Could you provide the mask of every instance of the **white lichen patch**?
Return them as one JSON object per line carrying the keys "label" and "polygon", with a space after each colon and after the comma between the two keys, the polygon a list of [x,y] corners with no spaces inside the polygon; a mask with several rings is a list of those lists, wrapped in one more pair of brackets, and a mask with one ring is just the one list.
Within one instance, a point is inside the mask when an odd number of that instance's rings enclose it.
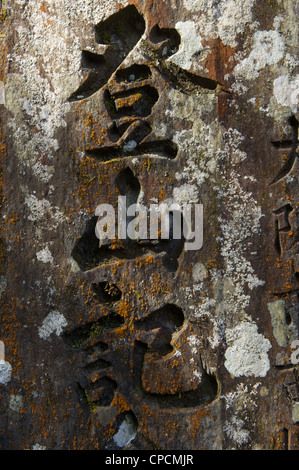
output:
{"label": "white lichen patch", "polygon": [[201,371],[194,369],[196,370],[192,370],[192,372],[193,378],[192,376],[191,381],[195,381],[195,379],[197,383],[200,384],[202,380],[202,375]]}
{"label": "white lichen patch", "polygon": [[283,300],[280,300],[268,303],[268,309],[270,313],[271,317],[271,321],[273,330],[273,334],[277,342],[280,347],[286,347],[298,338],[298,330],[296,322],[287,325],[286,318],[287,313],[286,310],[286,305]]}
{"label": "white lichen patch", "polygon": [[219,218],[221,234],[218,238],[221,247],[220,250],[226,266],[226,276],[232,280],[235,287],[234,297],[235,305],[234,311],[245,310],[250,301],[250,296],[245,293],[245,286],[252,290],[260,286],[264,285],[264,281],[259,279],[255,274],[251,262],[245,258],[251,245],[250,237],[260,233],[260,220],[262,216],[261,208],[257,204],[251,194],[244,191],[239,181],[238,174],[233,170],[230,175],[229,184],[221,189],[219,187],[219,196],[222,200],[225,194],[226,204],[226,217],[223,216]]}
{"label": "white lichen patch", "polygon": [[223,44],[233,47],[238,46],[237,36],[245,31],[246,27],[254,28],[258,26],[253,20],[253,14],[252,10],[256,0],[185,0],[184,3],[185,8],[194,13],[203,13],[198,17],[199,31],[203,38],[207,40],[218,37],[222,39]]}
{"label": "white lichen patch", "polygon": [[206,268],[204,264],[202,263],[197,263],[193,266],[192,271],[193,282],[200,282],[204,281],[207,277],[208,273]]}
{"label": "white lichen patch", "polygon": [[284,75],[279,77],[274,80],[274,95],[279,105],[290,108],[292,112],[296,114],[299,108],[299,74],[292,78],[288,75]]}
{"label": "white lichen patch", "polygon": [[245,423],[240,419],[235,416],[233,416],[230,420],[225,423],[224,427],[224,431],[228,438],[232,439],[237,445],[242,445],[249,441],[250,434],[249,430],[243,428]]}
{"label": "white lichen patch", "polygon": [[116,445],[121,448],[125,447],[127,445],[136,437],[137,433],[137,428],[136,424],[134,420],[130,414],[127,414],[124,419],[120,426],[118,431],[113,437],[113,439]]}
{"label": "white lichen patch", "polygon": [[242,151],[240,147],[246,138],[236,129],[230,128],[223,133],[222,140],[222,148],[220,148],[217,154],[217,160],[222,160],[220,159],[229,160],[234,165],[240,163],[245,160],[247,156],[246,152]]}
{"label": "white lichen patch", "polygon": [[55,229],[60,224],[68,220],[68,218],[60,211],[58,207],[52,206],[50,202],[44,198],[42,199],[37,198],[33,193],[32,195],[25,197],[25,203],[29,210],[28,220],[35,222],[39,222],[39,228],[43,227],[41,222],[45,223],[48,222],[47,228],[49,228],[49,218],[51,223],[51,227]]}
{"label": "white lichen patch", "polygon": [[50,252],[48,245],[47,247],[43,249],[36,253],[36,256],[38,260],[45,264],[52,263],[53,263],[53,257],[51,251]]}
{"label": "white lichen patch", "polygon": [[[215,310],[216,304],[216,300],[207,296],[206,296],[202,298],[198,304],[196,309],[194,309],[193,313],[193,317],[196,318],[211,317],[212,315]],[[204,291],[203,288],[202,291]]]}
{"label": "white lichen patch", "polygon": [[283,38],[278,31],[274,30],[268,31],[256,31],[253,37],[253,44],[249,56],[242,60],[236,66],[234,70],[234,74],[237,79],[253,80],[259,77],[259,72],[269,66],[271,66],[276,64],[283,59],[285,52],[285,46]]}
{"label": "white lichen patch", "polygon": [[33,174],[39,179],[43,182],[46,183],[50,181],[50,180],[53,176],[53,167],[49,167],[48,165],[45,165],[38,161],[32,166],[32,168]]}
{"label": "white lichen patch", "polygon": [[7,284],[7,283],[6,279],[2,276],[0,276],[0,300],[6,288]]}
{"label": "white lichen patch", "polygon": [[[179,147],[189,154],[189,157],[184,168],[175,175],[178,181],[185,180],[189,182],[185,184],[190,194],[192,194],[191,185],[200,195],[200,187],[208,180],[213,182],[217,161],[217,151],[215,148],[216,144],[213,139],[213,129],[203,123],[197,124],[192,130],[188,130],[177,133],[174,137],[174,141]],[[200,201],[197,196],[197,201]]]}
{"label": "white lichen patch", "polygon": [[178,205],[182,207],[189,204],[195,204],[199,202],[198,197],[198,192],[197,187],[191,184],[186,183],[181,186],[177,187],[173,189],[173,203]]}
{"label": "white lichen patch", "polygon": [[28,220],[35,222],[41,220],[45,214],[46,212],[51,206],[50,202],[45,199],[38,199],[35,195],[31,195],[25,199],[25,203],[28,207],[30,211],[30,215],[28,216]]}
{"label": "white lichen patch", "polygon": [[67,327],[67,322],[65,318],[60,312],[56,311],[51,311],[48,315],[44,320],[41,327],[38,328],[39,336],[43,339],[47,339],[54,333],[58,336],[60,336],[63,332],[63,328]]}
{"label": "white lichen patch", "polygon": [[[244,136],[236,129],[228,129],[222,133],[221,141],[219,143],[220,130],[216,122],[208,125],[199,119],[194,124],[192,129],[179,132],[174,135],[174,142],[189,155],[185,168],[176,174],[176,179],[179,181],[186,180],[184,193],[188,192],[192,197],[190,202],[195,202],[195,197],[194,193],[195,189],[200,195],[200,190],[203,184],[208,181],[216,184],[216,175],[220,163],[224,160],[229,162],[233,165],[238,164],[246,159],[247,155],[244,151],[240,150],[241,145],[244,140]],[[181,187],[173,191],[174,195],[179,192],[180,188],[184,189],[184,184]]]}
{"label": "white lichen patch", "polygon": [[196,335],[192,335],[187,338],[188,345],[189,344],[190,345],[192,354],[195,355],[199,353],[200,345],[201,347],[201,342],[198,337],[194,336]]}
{"label": "white lichen patch", "polygon": [[[236,167],[247,158],[246,153],[240,149],[245,137],[236,129],[229,129],[223,133],[220,143],[216,127],[200,125],[205,137],[203,142],[200,142],[200,137],[196,140],[195,136],[190,135],[187,141],[190,149],[190,156],[183,171],[176,175],[179,181],[187,179],[190,193],[190,184],[197,188],[199,201],[207,180],[216,183],[216,171],[218,175],[218,181],[215,185],[215,197],[220,203],[225,200],[223,215],[217,219],[220,225],[220,234],[217,238],[225,265],[225,270],[221,277],[230,281],[230,296],[225,298],[226,310],[232,316],[246,310],[250,301],[250,295],[244,292],[248,289],[252,290],[265,284],[255,274],[251,262],[246,258],[251,251],[252,237],[260,233],[260,220],[262,216],[261,209],[250,192],[244,191]],[[204,298],[199,308],[202,315],[215,306],[215,299]],[[229,175],[222,173],[221,162],[229,163],[232,169]],[[224,330],[222,324],[219,329],[216,325],[218,339],[220,330]],[[219,174],[223,179],[223,184],[219,179]],[[198,129],[199,125],[193,128]],[[221,324],[224,319],[220,319]]]}
{"label": "white lichen patch", "polygon": [[21,395],[11,395],[9,403],[9,407],[11,410],[16,412],[19,413],[23,406],[23,399]]}
{"label": "white lichen patch", "polygon": [[4,360],[0,360],[0,384],[5,385],[9,382],[10,382],[11,378],[12,371],[12,367],[8,362]]}
{"label": "white lichen patch", "polygon": [[13,135],[15,152],[20,161],[28,171],[32,170],[34,176],[44,183],[48,182],[53,176],[53,169],[49,164],[41,165],[40,160],[41,156],[49,161],[54,159],[59,148],[59,144],[56,137],[57,130],[66,127],[66,116],[71,107],[67,101],[68,97],[76,90],[84,78],[84,73],[81,68],[81,52],[87,42],[97,48],[93,26],[111,13],[116,11],[115,3],[110,1],[80,0],[75,2],[58,0],[54,3],[38,4],[34,1],[30,2],[17,2],[14,6],[14,14],[17,18],[20,12],[22,23],[14,27],[15,41],[8,58],[12,70],[6,78],[5,89],[5,105],[11,116],[9,124]]}
{"label": "white lichen patch", "polygon": [[256,22],[253,22],[253,14],[252,10],[256,0],[226,0],[219,3],[218,23],[218,33],[224,45],[235,47],[238,45],[237,36],[245,31],[246,26],[252,29],[258,25]]}
{"label": "white lichen patch", "polygon": [[[168,94],[169,100],[169,109],[165,109],[165,116],[170,117],[174,119],[178,118],[189,119],[191,120],[194,113],[196,107],[196,103],[193,97],[186,94],[182,98],[182,93],[174,89],[170,89]],[[159,124],[159,129],[163,126],[164,122]]]}
{"label": "white lichen patch", "polygon": [[32,450],[35,451],[45,451],[46,449],[46,447],[44,446],[39,445],[41,444],[35,444],[32,446]]}
{"label": "white lichen patch", "polygon": [[225,354],[225,366],[232,376],[237,377],[245,376],[246,377],[265,377],[270,369],[270,364],[268,354],[268,352],[271,348],[271,344],[269,340],[265,338],[262,334],[258,333],[257,325],[249,322],[242,322],[234,328],[226,331],[227,339],[229,346]]}
{"label": "white lichen patch", "polygon": [[[263,216],[261,208],[251,193],[243,188],[243,180],[238,171],[238,166],[247,159],[247,154],[242,148],[245,138],[238,129],[232,128],[224,129],[215,121],[207,125],[199,116],[194,122],[192,128],[178,132],[174,135],[174,140],[187,156],[184,168],[175,175],[179,184],[173,191],[173,199],[177,202],[204,203],[204,216],[208,208],[207,204],[215,204],[222,207],[221,215],[217,217],[219,231],[216,239],[223,262],[223,268],[215,273],[211,271],[210,275],[215,277],[215,281],[222,284],[221,297],[215,292],[210,292],[204,284],[204,276],[199,278],[195,283],[198,287],[197,292],[204,293],[196,304],[191,305],[190,312],[192,318],[209,318],[213,326],[213,332],[208,338],[213,349],[226,339],[226,328],[232,328],[241,320],[251,321],[246,312],[250,304],[251,292],[257,288],[263,286],[265,282],[256,275],[250,257],[254,257],[254,237],[259,236],[261,228],[260,220]],[[173,118],[186,110],[179,102],[179,95],[174,93],[169,113]],[[206,101],[212,107],[212,102],[209,97],[194,97],[194,101],[200,110]],[[251,175],[246,175],[246,179],[254,183],[256,179]],[[211,198],[205,197],[208,191]],[[191,301],[194,289],[190,295]]]}
{"label": "white lichen patch", "polygon": [[192,65],[192,58],[198,54],[203,48],[201,41],[201,37],[198,32],[196,28],[196,24],[192,21],[187,21],[183,22],[179,21],[181,22],[177,22],[175,26],[181,37],[181,44],[178,52],[172,55],[170,60],[176,64],[184,69],[189,69]]}
{"label": "white lichen patch", "polygon": [[255,384],[250,392],[247,385],[241,383],[237,385],[236,390],[228,393],[223,397],[222,397],[225,401],[226,409],[238,410],[238,412],[242,412],[243,415],[246,415],[246,412],[250,411],[250,412],[254,410],[257,406],[255,398],[258,394],[258,390],[257,389],[260,385],[260,383]]}
{"label": "white lichen patch", "polygon": [[293,423],[299,423],[299,402],[298,402],[294,404],[293,403],[292,410],[292,419]]}

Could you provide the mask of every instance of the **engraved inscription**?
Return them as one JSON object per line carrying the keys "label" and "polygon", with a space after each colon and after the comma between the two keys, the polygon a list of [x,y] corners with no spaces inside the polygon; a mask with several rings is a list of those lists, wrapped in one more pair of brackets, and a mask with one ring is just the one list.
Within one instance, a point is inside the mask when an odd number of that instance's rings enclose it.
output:
{"label": "engraved inscription", "polygon": [[[102,244],[96,236],[97,217],[93,216],[87,223],[84,233],[75,243],[72,254],[89,283],[99,305],[105,306],[107,311],[96,319],[75,328],[64,336],[67,345],[80,354],[82,367],[82,377],[77,378],[79,391],[88,398],[89,402],[98,407],[111,407],[120,395],[126,397],[130,403],[144,403],[150,407],[163,410],[190,409],[213,402],[219,394],[218,378],[202,362],[200,352],[193,358],[187,343],[180,351],[178,344],[186,344],[182,339],[186,335],[188,320],[184,311],[174,302],[165,303],[157,309],[153,308],[148,311],[138,311],[133,304],[129,313],[122,310],[122,302],[131,302],[128,297],[123,298],[123,287],[114,282],[90,280],[103,269],[115,270],[121,261],[123,269],[135,260],[142,260],[146,256],[152,259],[158,258],[165,274],[175,275],[179,267],[180,257],[184,250],[185,239],[172,237],[168,239],[142,240],[125,238],[121,240],[109,239]],[[117,193],[127,198],[128,205],[137,203],[144,190],[138,172],[132,170],[130,162],[134,157],[151,159],[157,164],[180,159],[180,149],[169,134],[164,138],[157,138],[154,131],[156,110],[163,92],[163,83],[185,94],[216,93],[219,84],[215,81],[191,73],[166,60],[176,53],[180,44],[180,36],[176,28],[161,28],[156,24],[145,38],[145,21],[134,5],[122,9],[95,27],[96,41],[100,46],[107,46],[102,55],[86,51],[82,51],[82,67],[87,73],[86,81],[70,96],[69,101],[77,103],[88,99],[97,92],[106,110],[104,136],[100,141],[88,143],[85,148],[86,155],[94,160],[100,168],[126,159],[124,164],[115,174],[114,182]],[[134,64],[127,60],[132,52],[138,50]],[[140,303],[143,297],[134,291]],[[170,216],[170,226],[175,215],[173,212]],[[153,171],[148,164],[148,172]]]}
{"label": "engraved inscription", "polygon": [[299,141],[298,137],[299,127],[298,119],[294,116],[293,116],[288,120],[292,130],[290,139],[272,142],[275,148],[285,151],[286,159],[282,168],[271,184],[277,183],[290,173],[292,170],[296,160],[299,156]]}

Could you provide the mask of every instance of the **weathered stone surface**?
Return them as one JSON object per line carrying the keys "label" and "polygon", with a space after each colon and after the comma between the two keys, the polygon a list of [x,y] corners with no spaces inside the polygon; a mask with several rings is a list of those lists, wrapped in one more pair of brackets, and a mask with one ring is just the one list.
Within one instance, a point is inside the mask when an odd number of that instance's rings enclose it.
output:
{"label": "weathered stone surface", "polygon": [[[0,384],[1,403],[0,448],[5,449],[298,449],[298,372],[292,342],[298,338],[298,109],[299,87],[298,62],[298,2],[293,0],[132,0],[125,2],[106,0],[49,1],[13,0],[2,2],[0,40],[2,44],[1,78],[6,96],[0,104],[1,122],[0,300],[1,304],[0,339],[5,344],[5,362],[1,357]],[[97,206],[111,203],[116,209],[119,195],[148,207],[152,203],[203,204],[203,247],[188,251],[185,240],[159,240],[155,243],[128,239],[101,240],[96,237]]]}

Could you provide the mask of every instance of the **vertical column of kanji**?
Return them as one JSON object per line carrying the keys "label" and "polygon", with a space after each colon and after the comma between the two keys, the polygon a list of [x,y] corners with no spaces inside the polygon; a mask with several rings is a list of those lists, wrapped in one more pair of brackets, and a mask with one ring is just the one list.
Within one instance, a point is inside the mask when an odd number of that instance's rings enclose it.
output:
{"label": "vertical column of kanji", "polygon": [[[299,277],[298,273],[299,241],[298,178],[298,152],[299,138],[298,114],[292,114],[289,119],[287,129],[287,134],[280,139],[272,142],[275,158],[279,157],[283,161],[277,173],[270,185],[270,189],[275,195],[275,204],[272,211],[273,225],[273,248],[276,254],[275,268],[273,272],[273,283],[272,300],[268,305],[273,327],[273,333],[280,349],[276,357],[276,364],[283,386],[283,395],[280,410],[282,423],[280,427],[281,439],[286,449],[299,449],[299,414],[298,410],[299,392],[298,362],[292,352],[298,345],[299,311]],[[275,167],[279,166],[276,162]]]}
{"label": "vertical column of kanji", "polygon": [[[86,72],[86,80],[69,99],[86,118],[85,143],[84,153],[89,162],[93,162],[98,173],[87,177],[89,182],[99,183],[101,196],[94,214],[87,223],[85,231],[75,242],[72,254],[84,275],[86,289],[95,304],[85,323],[72,326],[64,336],[68,346],[81,355],[81,370],[77,382],[92,411],[96,411],[96,425],[105,430],[103,443],[114,432],[123,416],[137,431],[137,421],[141,421],[144,433],[151,437],[151,432],[145,429],[147,421],[158,434],[157,422],[152,418],[156,412],[162,421],[165,411],[178,428],[180,425],[180,409],[185,411],[186,419],[200,407],[213,402],[218,395],[218,384],[215,374],[203,366],[200,354],[190,361],[190,343],[186,339],[193,327],[187,328],[188,319],[180,301],[176,275],[180,271],[185,242],[183,234],[177,239],[171,235],[162,240],[160,232],[151,237],[148,231],[143,238],[128,232],[133,215],[127,209],[140,207],[153,201],[161,204],[174,195],[175,175],[179,170],[180,148],[174,141],[175,129],[166,123],[168,93],[174,90],[182,100],[189,95],[216,93],[217,82],[188,72],[175,64],[169,65],[167,59],[177,52],[181,38],[175,28],[160,28],[158,24],[147,32],[144,18],[134,6],[127,6],[94,27],[97,41],[103,49],[102,55],[89,51],[82,51],[82,65]],[[114,210],[121,205],[125,198],[125,220],[122,225]],[[116,223],[115,230],[106,230],[109,220]],[[163,135],[156,132],[159,120],[163,125]],[[156,280],[154,287],[148,288],[148,279]],[[105,212],[111,212],[111,218],[103,217]],[[178,353],[174,345],[182,348]],[[175,432],[170,438],[175,440]]]}
{"label": "vertical column of kanji", "polygon": [[[127,59],[145,31],[145,22],[143,17],[134,6],[127,6],[95,26],[95,36],[98,47],[104,52],[100,54],[87,50],[82,52],[82,66],[86,73],[86,80],[69,99],[77,113],[81,111],[81,121],[86,116],[84,152],[88,162],[93,162],[98,174],[89,180],[99,184],[101,197],[96,200],[92,211],[100,204],[106,202],[110,207],[114,205],[118,194],[125,196],[128,204],[136,203],[141,190],[141,185],[136,173],[132,171],[130,163],[138,143],[149,134],[150,127],[144,120],[150,113],[159,96],[152,85],[150,68],[143,64],[137,64],[128,69],[124,66],[122,72],[116,72]],[[114,264],[116,259],[135,259],[145,251],[125,236],[122,240],[113,239],[99,240],[96,236],[97,214],[88,221],[84,234],[75,243],[72,254],[85,276],[85,285],[93,304],[94,309],[89,311],[85,324],[76,326],[65,335],[66,344],[81,356],[81,369],[77,378],[79,391],[89,406],[91,412],[98,412],[94,422],[98,430],[99,445],[104,447],[123,417],[131,424],[133,430],[137,428],[136,419],[128,403],[123,397],[123,389],[130,388],[131,376],[128,367],[131,344],[128,329],[132,307],[129,303],[129,290],[121,274],[131,269],[123,263]],[[126,343],[122,340],[126,333]]]}

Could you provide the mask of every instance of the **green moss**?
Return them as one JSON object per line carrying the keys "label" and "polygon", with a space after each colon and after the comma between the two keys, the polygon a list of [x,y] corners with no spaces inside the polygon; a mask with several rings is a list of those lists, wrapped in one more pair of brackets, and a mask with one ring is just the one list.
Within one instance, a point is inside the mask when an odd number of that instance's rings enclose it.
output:
{"label": "green moss", "polygon": [[107,98],[105,101],[105,105],[107,109],[110,113],[112,113],[116,114],[117,112],[115,105],[115,102],[113,98],[111,97],[112,98]]}
{"label": "green moss", "polygon": [[86,389],[84,389],[84,400],[87,405],[89,409],[92,414],[96,412],[97,407],[91,400]]}
{"label": "green moss", "polygon": [[101,40],[103,44],[110,44],[112,43],[111,36],[106,32],[102,33],[102,35]]}

